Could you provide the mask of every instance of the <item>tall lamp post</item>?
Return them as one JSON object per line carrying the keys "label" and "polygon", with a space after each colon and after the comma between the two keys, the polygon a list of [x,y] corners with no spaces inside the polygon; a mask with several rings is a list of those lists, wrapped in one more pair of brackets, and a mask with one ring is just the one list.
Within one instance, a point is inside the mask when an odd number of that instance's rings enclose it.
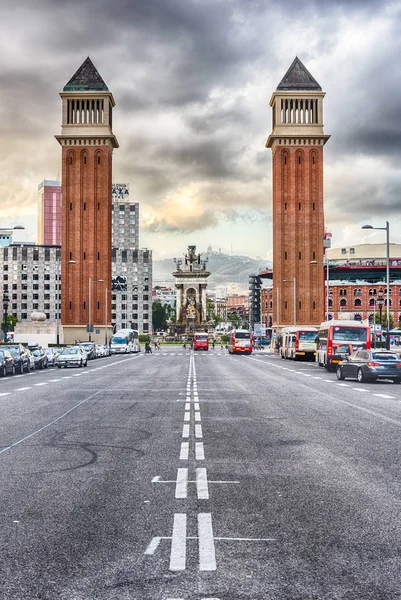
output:
{"label": "tall lamp post", "polygon": [[389,223],[390,222],[386,221],[386,227],[374,227],[370,225],[366,225],[362,226],[362,229],[368,229],[381,230],[386,231],[386,302],[387,306],[386,321],[386,349],[389,350],[390,348],[390,335],[389,337],[390,326],[390,267],[389,228]]}
{"label": "tall lamp post", "polygon": [[3,329],[4,337],[5,341],[7,341],[8,321],[7,323],[8,315],[8,306],[10,299],[9,301],[8,291],[4,291],[3,298]]}
{"label": "tall lamp post", "polygon": [[[325,254],[326,258],[325,262],[326,266],[326,283],[325,281],[326,287],[326,304],[325,302],[326,308],[326,316],[325,320],[329,322],[329,267],[330,265],[327,253]],[[312,265],[316,265],[319,263],[318,262],[314,260],[309,262]]]}
{"label": "tall lamp post", "polygon": [[293,283],[293,298],[294,316],[294,326],[296,326],[296,279],[295,276],[293,280],[288,280],[284,279],[283,282]]}
{"label": "tall lamp post", "polygon": [[[383,290],[381,287],[378,292],[379,294],[377,300],[377,304],[379,311],[379,318],[380,328],[382,328],[382,309],[384,301],[383,294]],[[382,329],[380,329],[380,341],[382,341]]]}
{"label": "tall lamp post", "polygon": [[89,277],[88,286],[88,324],[89,342],[93,341],[92,340],[91,338],[92,328],[93,326],[91,321],[92,313],[92,287],[93,283],[101,282],[105,282],[104,281],[103,279],[93,280]]}

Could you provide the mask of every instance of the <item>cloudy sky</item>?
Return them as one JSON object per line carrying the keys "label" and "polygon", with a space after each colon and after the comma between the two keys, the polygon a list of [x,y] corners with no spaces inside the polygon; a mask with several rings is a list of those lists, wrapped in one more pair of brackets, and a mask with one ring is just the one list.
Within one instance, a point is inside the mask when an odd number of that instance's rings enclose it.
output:
{"label": "cloudy sky", "polygon": [[58,94],[88,54],[116,98],[113,126],[121,147],[114,152],[113,181],[130,182],[131,196],[141,205],[141,245],[154,249],[156,259],[181,254],[189,243],[255,256],[272,258],[271,189],[271,153],[264,146],[271,129],[270,96],[297,54],[327,94],[324,106],[325,133],[332,136],[325,148],[325,219],[335,247],[365,242],[384,241],[382,232],[361,231],[361,224],[383,225],[389,219],[391,241],[401,243],[401,2],[346,0],[342,1],[314,0],[105,0],[16,0],[0,4],[0,227],[22,222],[26,229],[15,238],[36,240],[36,207],[38,182],[60,176],[60,148],[53,136],[61,132],[61,102]]}

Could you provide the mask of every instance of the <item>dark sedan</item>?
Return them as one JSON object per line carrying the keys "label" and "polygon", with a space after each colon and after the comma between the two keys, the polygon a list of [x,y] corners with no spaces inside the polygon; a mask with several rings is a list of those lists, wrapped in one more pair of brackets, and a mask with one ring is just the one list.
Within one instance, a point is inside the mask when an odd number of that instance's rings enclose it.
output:
{"label": "dark sedan", "polygon": [[0,376],[4,376],[7,374],[15,374],[15,367],[14,360],[9,350],[5,349],[0,349]]}
{"label": "dark sedan", "polygon": [[37,348],[30,351],[32,352],[34,358],[35,364],[35,369],[40,369],[47,368],[48,366],[48,358],[43,349],[41,348]]}
{"label": "dark sedan", "polygon": [[21,373],[29,371],[29,358],[28,354],[26,350],[23,346],[18,344],[19,345],[8,345],[3,347],[9,351],[13,358],[16,372]]}
{"label": "dark sedan", "polygon": [[356,378],[359,382],[370,381],[375,381],[378,379],[389,379],[396,383],[401,383],[401,360],[396,353],[388,351],[372,350],[366,350],[362,349],[355,352],[340,362],[336,371],[337,379],[342,380],[346,378]]}

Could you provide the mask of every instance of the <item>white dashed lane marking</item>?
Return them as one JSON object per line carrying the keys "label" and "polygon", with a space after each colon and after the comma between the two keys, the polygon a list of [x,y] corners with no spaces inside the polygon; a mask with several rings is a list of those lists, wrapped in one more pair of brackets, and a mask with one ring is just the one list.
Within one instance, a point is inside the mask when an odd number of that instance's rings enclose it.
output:
{"label": "white dashed lane marking", "polygon": [[204,451],[204,447],[203,442],[196,442],[195,445],[195,456],[196,460],[204,460],[205,458]]}
{"label": "white dashed lane marking", "polygon": [[[27,387],[18,388],[14,391],[23,391],[27,390],[32,389],[32,386]],[[0,394],[3,395],[7,395],[5,394]]]}
{"label": "white dashed lane marking", "polygon": [[377,393],[373,393],[373,395],[381,398],[390,399],[395,399],[395,397],[389,395]]}
{"label": "white dashed lane marking", "polygon": [[[9,393],[0,393],[0,397],[6,396],[11,394]],[[29,388],[21,388],[22,390],[25,389],[31,389]],[[18,391],[17,389],[16,391]]]}
{"label": "white dashed lane marking", "polygon": [[189,442],[183,442],[181,443],[180,456],[180,460],[188,460],[189,454]]}

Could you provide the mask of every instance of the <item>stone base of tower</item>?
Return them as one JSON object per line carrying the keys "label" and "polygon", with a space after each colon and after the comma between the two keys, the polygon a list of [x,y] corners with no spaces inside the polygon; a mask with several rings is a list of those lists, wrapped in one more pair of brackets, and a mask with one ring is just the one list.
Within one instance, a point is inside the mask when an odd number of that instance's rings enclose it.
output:
{"label": "stone base of tower", "polygon": [[73,344],[80,341],[80,342],[89,341],[89,336],[92,342],[100,344],[104,344],[106,340],[109,344],[113,333],[113,329],[111,325],[105,327],[105,325],[101,326],[94,326],[94,330],[90,335],[87,331],[86,326],[78,325],[62,325],[60,328],[60,341],[64,344]]}

